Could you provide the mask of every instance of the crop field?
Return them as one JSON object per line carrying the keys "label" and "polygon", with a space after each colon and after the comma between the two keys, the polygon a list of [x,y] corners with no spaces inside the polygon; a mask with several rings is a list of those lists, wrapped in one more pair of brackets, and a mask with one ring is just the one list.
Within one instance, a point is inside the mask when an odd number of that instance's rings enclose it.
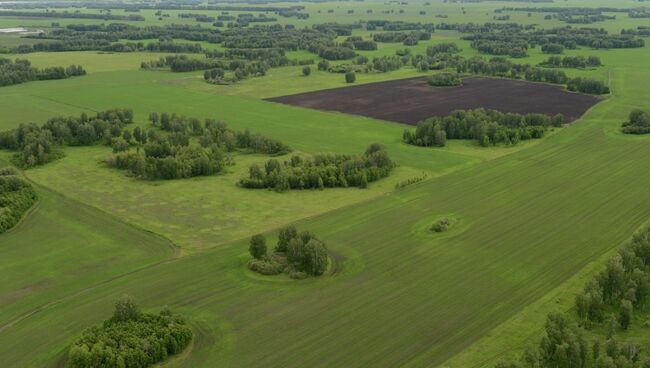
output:
{"label": "crop field", "polygon": [[[20,16],[0,14],[0,28],[24,27],[45,32],[43,38],[0,34],[0,73],[15,59],[29,60],[35,76],[57,66],[82,65],[85,75],[25,79],[12,85],[0,76],[0,133],[31,122],[45,131],[49,118],[85,115],[88,125],[100,111],[131,107],[134,116],[115,134],[104,124],[104,138],[87,143],[65,137],[78,135],[81,129],[54,130],[57,157],[34,164],[27,145],[15,149],[5,134],[0,139],[0,168],[16,167],[11,177],[33,187],[38,199],[0,239],[0,367],[101,367],[100,362],[79,362],[72,353],[84,330],[110,319],[117,300],[128,294],[145,314],[170,309],[183,317],[193,336],[186,348],[156,364],[124,364],[130,367],[494,367],[540,345],[549,312],[563,313],[592,347],[595,340],[640,344],[640,358],[626,367],[641,368],[650,355],[647,306],[637,305],[629,328],[619,322],[619,301],[607,305],[604,320],[587,323],[576,314],[576,296],[650,220],[650,134],[624,134],[621,126],[635,109],[650,111],[650,37],[639,47],[568,46],[558,55],[542,51],[542,45],[528,46],[526,57],[488,54],[466,37],[472,33],[437,28],[414,44],[377,41],[375,50],[355,49],[355,57],[334,59],[324,68],[325,51],[301,45],[283,50],[286,61],[267,54],[229,61],[228,51],[266,49],[272,47],[231,47],[265,26],[282,25],[273,37],[331,35],[330,49],[388,32],[367,27],[370,21],[452,24],[476,23],[534,25],[537,30],[569,25],[554,14],[536,10],[515,11],[502,8],[613,8],[598,14],[613,17],[571,27],[601,29],[619,37],[622,31],[648,25],[648,18],[635,18],[617,8],[636,9],[643,5],[637,1],[575,0],[548,2],[357,1],[268,3],[203,3],[224,8],[205,10],[188,3],[182,10],[133,0],[124,2],[64,2],[7,3],[7,10],[44,13],[54,11],[60,15]],[[542,138],[482,146],[477,139],[447,139],[444,145],[415,146],[404,142],[403,131],[426,119],[476,107],[515,113],[565,114],[574,123],[546,129]],[[357,163],[372,156],[368,147],[377,142],[394,165],[387,176],[358,185],[335,185],[320,177],[319,190],[269,186],[255,189],[242,184],[258,170],[271,178],[274,164],[294,174],[313,169],[323,157],[353,157]],[[567,83],[540,83],[494,75],[465,73],[462,87],[431,87],[426,81],[437,72],[455,72],[458,60],[502,58],[499,66],[516,64],[549,71],[544,62],[550,57],[599,58],[601,65],[589,67],[556,66],[569,81],[578,78],[602,83],[611,93],[568,92]],[[262,274],[251,268],[251,236],[263,234],[270,253],[281,238],[279,230],[288,225],[314,233],[326,246],[328,265],[322,275]],[[141,155],[150,163],[155,142],[171,145],[181,136],[188,140],[169,151],[218,152],[229,162],[213,174],[168,178],[115,165],[118,155]],[[200,119],[204,132],[195,134],[164,126],[162,113]],[[275,153],[238,145],[245,130],[266,142],[281,142],[292,150]],[[138,28],[130,34],[111,33],[109,42],[93,44],[83,34],[90,31],[96,39],[111,22]],[[210,125],[203,118],[226,123],[233,140],[206,144]],[[208,64],[189,71],[175,71],[169,55]],[[233,64],[259,67],[263,61],[274,65],[236,80]],[[328,23],[352,26],[349,35],[308,31]],[[298,7],[305,19],[255,7]],[[74,45],[68,51],[28,49],[43,42]],[[440,58],[432,49],[453,42],[459,50]],[[392,70],[380,71],[382,60],[394,60],[411,58]],[[182,33],[152,35],[143,29],[175,29],[181,25]],[[225,38],[231,31],[236,37],[217,41],[204,35],[206,29]],[[348,83],[340,69],[356,70],[356,82]],[[149,133],[149,143],[136,142],[136,128]],[[84,44],[54,36],[72,31]],[[442,218],[450,224],[441,233],[431,229]],[[416,62],[416,55],[433,61],[429,69]],[[608,336],[608,315],[614,315],[614,332]],[[33,157],[48,149],[40,140]],[[249,15],[267,20],[242,24]],[[542,359],[536,367],[560,367]],[[522,26],[518,41],[533,32]],[[582,367],[600,367],[590,357]],[[506,129],[495,124],[473,130]],[[522,363],[498,368],[529,368]],[[134,48],[129,51],[112,48],[119,44]],[[7,211],[0,200],[0,221]]]}
{"label": "crop field", "polygon": [[466,110],[480,108],[523,114],[538,113],[549,115],[562,114],[572,121],[583,115],[586,110],[599,101],[595,97],[571,93],[557,86],[501,79],[468,77],[463,79],[463,86],[430,88],[425,78],[406,79],[368,84],[360,86],[305,93],[268,99],[270,101],[327,111],[335,111],[408,124],[415,124],[432,116],[445,116],[455,110]]}

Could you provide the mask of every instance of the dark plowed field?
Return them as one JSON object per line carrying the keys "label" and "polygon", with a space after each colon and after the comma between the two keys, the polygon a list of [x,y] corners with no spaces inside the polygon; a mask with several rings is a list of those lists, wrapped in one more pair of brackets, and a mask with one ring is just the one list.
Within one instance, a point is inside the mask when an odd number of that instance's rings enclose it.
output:
{"label": "dark plowed field", "polygon": [[427,78],[422,77],[346,87],[272,98],[268,99],[270,101],[328,111],[335,111],[408,124],[414,124],[432,116],[445,116],[454,110],[480,108],[492,109],[504,112],[527,113],[541,113],[549,115],[560,113],[573,120],[579,118],[586,110],[599,101],[596,97],[568,92],[559,86],[513,80],[473,77],[464,78],[464,85],[458,87],[436,88],[427,85]]}

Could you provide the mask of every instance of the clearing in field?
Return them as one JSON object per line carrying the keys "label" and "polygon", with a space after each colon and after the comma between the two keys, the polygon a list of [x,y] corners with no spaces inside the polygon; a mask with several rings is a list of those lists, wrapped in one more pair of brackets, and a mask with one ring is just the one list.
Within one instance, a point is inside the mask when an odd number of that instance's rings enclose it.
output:
{"label": "clearing in field", "polygon": [[575,120],[600,100],[595,97],[566,91],[561,86],[504,79],[473,77],[464,78],[462,87],[432,87],[427,84],[427,78],[413,78],[311,92],[268,99],[270,101],[328,111],[335,111],[413,125],[432,116],[445,116],[455,110],[463,110],[479,108],[493,109],[498,111],[524,114],[529,113],[539,113],[550,115],[563,114],[570,120]]}

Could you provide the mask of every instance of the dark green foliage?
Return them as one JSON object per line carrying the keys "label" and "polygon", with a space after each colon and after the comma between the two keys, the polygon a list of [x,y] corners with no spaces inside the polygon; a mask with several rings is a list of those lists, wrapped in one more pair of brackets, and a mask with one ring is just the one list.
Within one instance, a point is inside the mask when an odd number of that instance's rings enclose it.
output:
{"label": "dark green foliage", "polygon": [[455,43],[442,43],[440,44],[432,45],[427,47],[426,52],[427,56],[433,56],[437,54],[444,53],[457,53],[461,51]]}
{"label": "dark green foliage", "polygon": [[564,51],[564,46],[560,44],[556,44],[551,43],[542,45],[542,52],[548,54],[562,54]]}
{"label": "dark green foliage", "polygon": [[[266,248],[264,239],[262,235],[257,235],[253,236],[249,250],[253,258],[248,264],[249,269],[265,275],[274,275],[286,272],[293,278],[300,279],[310,276],[319,276],[323,274],[327,268],[329,260],[326,245],[313,234],[307,231],[298,233],[295,227],[291,225],[280,230],[277,246],[274,253],[266,255]],[[264,252],[257,251],[253,252],[254,244],[264,244]],[[263,248],[259,245],[256,245],[255,248]]]}
{"label": "dark green foliage", "polygon": [[590,56],[586,57],[582,56],[567,56],[563,57],[557,56],[551,56],[545,61],[539,64],[542,66],[549,67],[582,68],[597,67],[602,65],[599,57],[595,56]]}
{"label": "dark green foliage", "polygon": [[354,83],[356,80],[356,73],[353,71],[349,71],[345,73],[345,79],[346,83]]}
{"label": "dark green foliage", "polygon": [[85,75],[86,71],[79,65],[71,65],[67,68],[61,67],[51,67],[40,69],[32,66],[28,60],[20,59],[12,60],[5,58],[0,58],[0,86],[4,86],[23,83],[28,81],[43,80],[64,79],[75,76]]}
{"label": "dark green foliage", "polygon": [[[373,58],[372,65],[374,70],[380,72],[386,72],[400,69],[404,64],[401,57],[395,56],[383,56],[381,57],[377,57]],[[408,58],[405,60],[409,60]]]}
{"label": "dark green foliage", "polygon": [[500,144],[515,144],[522,140],[541,138],[549,126],[560,126],[565,120],[560,114],[552,118],[542,114],[530,114],[524,115],[512,113],[503,113],[493,110],[477,109],[465,111],[461,110],[455,111],[445,118],[435,117],[419,123],[415,131],[406,130],[403,135],[403,139],[406,143],[419,146],[444,146],[446,139],[468,139],[477,140],[481,145],[486,146]]}
{"label": "dark green foliage", "polygon": [[503,77],[517,79],[523,78],[530,81],[551,83],[558,84],[563,84],[567,82],[568,78],[564,72],[560,70],[548,70],[540,68],[535,68],[527,64],[515,64],[505,58],[499,57],[495,57],[488,60],[482,57],[475,57],[468,59],[458,59],[452,60],[450,66],[454,66],[459,73],[467,73]]}
{"label": "dark green foliage", "polygon": [[327,60],[341,60],[350,59],[356,56],[356,53],[350,48],[342,46],[324,46],[326,47],[321,47],[317,50],[317,54],[321,57]]}
{"label": "dark green foliage", "polygon": [[628,134],[650,134],[650,116],[647,112],[637,109],[632,111],[629,115],[629,119],[622,124],[622,132]]}
{"label": "dark green foliage", "polygon": [[449,219],[447,218],[442,218],[433,223],[431,230],[438,233],[447,231],[449,229],[450,225],[451,224]]}
{"label": "dark green foliage", "polygon": [[264,168],[254,165],[250,166],[249,177],[240,180],[240,186],[247,188],[271,188],[277,191],[283,191],[293,189],[319,189],[339,187],[359,187],[364,188],[369,183],[388,176],[394,166],[383,147],[373,145],[362,155],[319,154],[312,157],[304,158],[300,156],[294,156],[288,161],[281,162],[275,159],[267,161]]}
{"label": "dark green foliage", "polygon": [[18,166],[27,167],[43,164],[64,156],[60,146],[78,146],[91,145],[103,141],[107,143],[113,138],[121,135],[123,127],[127,124],[132,123],[133,113],[131,109],[115,109],[97,113],[95,116],[89,117],[85,113],[78,117],[59,117],[48,120],[41,128],[35,124],[22,124],[16,129],[0,133],[0,148],[21,151],[14,155],[14,161]]}
{"label": "dark green foliage", "polygon": [[610,89],[603,82],[586,78],[577,77],[572,79],[568,81],[567,86],[567,90],[578,92],[592,94],[610,94]]}
{"label": "dark green foliage", "polygon": [[311,68],[308,66],[304,66],[302,69],[302,74],[305,76],[309,76],[311,73]]}
{"label": "dark green foliage", "polygon": [[258,259],[262,259],[267,253],[266,238],[261,234],[256,234],[251,237],[249,248],[249,252],[253,258]]}
{"label": "dark green foliage", "polygon": [[103,324],[86,329],[69,350],[67,366],[73,368],[122,367],[126,368],[147,367],[163,361],[172,355],[179,353],[188,346],[193,336],[191,329],[187,326],[183,318],[166,309],[157,314],[140,313],[132,300],[127,297],[117,303],[113,318],[106,320]]}
{"label": "dark green foliage", "polygon": [[443,87],[458,86],[462,85],[462,81],[461,77],[457,74],[453,73],[441,73],[435,74],[427,81],[432,86],[439,87]]}
{"label": "dark green foliage", "polygon": [[37,200],[37,196],[35,191],[31,184],[15,175],[18,173],[13,168],[7,167],[5,168],[0,168],[0,234],[5,232],[17,224],[24,214]]}

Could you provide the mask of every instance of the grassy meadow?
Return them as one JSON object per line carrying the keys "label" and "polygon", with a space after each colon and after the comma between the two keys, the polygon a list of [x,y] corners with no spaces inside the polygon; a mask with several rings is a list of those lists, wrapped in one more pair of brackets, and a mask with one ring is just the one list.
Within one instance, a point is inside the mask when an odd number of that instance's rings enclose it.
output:
{"label": "grassy meadow", "polygon": [[[145,311],[156,312],[167,305],[185,316],[196,335],[189,349],[165,363],[163,367],[334,366],[493,367],[498,360],[520,352],[528,344],[537,344],[548,311],[571,309],[574,295],[632,233],[650,218],[650,137],[624,136],[618,128],[632,108],[650,109],[650,45],[642,49],[592,50],[585,48],[565,52],[569,55],[599,55],[605,66],[594,70],[565,70],[570,75],[607,80],[614,92],[576,122],[556,130],[543,139],[511,147],[483,148],[469,141],[451,141],[445,148],[420,148],[400,142],[404,125],[355,116],[291,107],[262,100],[269,97],[344,86],[343,75],[315,71],[305,78],[299,66],[271,69],[266,77],[249,79],[228,87],[204,83],[201,72],[181,73],[139,70],[140,61],[154,60],[165,54],[147,53],[104,54],[95,52],[38,53],[8,56],[28,59],[38,67],[81,63],[89,75],[65,80],[36,82],[0,88],[0,131],[28,122],[44,123],[51,116],[72,115],[115,107],[133,107],[137,126],[150,126],[145,117],[152,111],[167,111],[200,118],[216,118],[236,129],[248,129],[281,140],[300,153],[360,153],[372,142],[382,143],[398,165],[393,175],[364,188],[284,192],[244,189],[235,185],[252,163],[263,163],[268,156],[236,154],[226,173],[215,176],[173,181],[140,181],[102,163],[112,150],[105,146],[65,148],[65,158],[21,173],[38,187],[39,202],[15,228],[0,237],[0,358],[7,367],[56,367],[64,365],[67,349],[85,328],[109,317],[114,301],[123,294],[133,295]],[[310,19],[279,18],[279,22],[302,26],[331,21],[343,23],[382,18],[434,22],[491,22],[494,9],[514,5],[510,2],[446,3],[437,0],[403,5],[369,2],[305,3]],[[283,277],[264,277],[247,270],[249,236],[262,231],[275,244],[278,228],[288,223],[315,232],[327,245],[335,264],[323,277],[298,281]],[[0,16],[0,27],[46,27],[50,24],[98,23],[102,21],[73,19],[19,19]],[[435,32],[431,40],[413,47],[413,53],[423,52],[427,45],[455,41],[467,57],[477,53],[455,32]],[[359,75],[357,84],[424,75],[411,67],[392,72]],[[543,20],[543,13],[512,13],[512,21],[550,27],[564,24]],[[616,20],[598,24],[614,33],[644,23],[620,13]],[[192,19],[178,18],[174,11],[160,22],[149,9],[141,12],[147,19],[137,25],[195,23]],[[442,216],[452,216],[457,222],[447,233],[435,234],[427,229]],[[402,44],[382,44],[367,56],[392,55]],[[561,3],[573,6],[607,6],[607,1],[572,0]],[[396,191],[395,184],[424,174],[427,180]],[[535,64],[549,56],[535,49],[521,62]],[[298,51],[292,57],[318,60],[318,56]],[[0,152],[0,167],[8,162],[9,152]],[[626,0],[615,6],[632,7],[639,3]],[[404,13],[381,14],[381,10],[402,9]]]}

